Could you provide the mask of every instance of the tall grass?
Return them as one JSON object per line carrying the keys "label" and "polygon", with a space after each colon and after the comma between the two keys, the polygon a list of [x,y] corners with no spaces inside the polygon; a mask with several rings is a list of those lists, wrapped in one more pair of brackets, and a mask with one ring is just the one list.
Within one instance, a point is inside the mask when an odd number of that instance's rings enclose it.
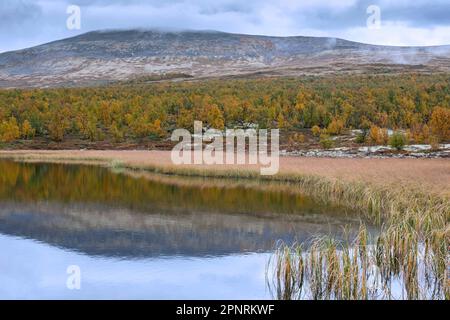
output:
{"label": "tall grass", "polygon": [[314,299],[450,299],[449,278],[450,199],[408,186],[376,185],[363,182],[337,180],[313,175],[291,174],[280,174],[273,176],[260,176],[257,171],[251,170],[176,167],[172,166],[139,166],[122,163],[112,163],[109,167],[122,169],[141,170],[172,175],[241,179],[284,182],[290,183],[296,191],[306,194],[319,201],[335,204],[357,210],[364,218],[381,226],[382,231],[378,238],[368,241],[367,231],[362,227],[359,236],[353,241],[343,244],[327,238],[317,239],[307,248],[302,244],[290,247],[280,244],[270,262],[268,273],[268,281],[275,297],[281,299],[309,298]]}
{"label": "tall grass", "polygon": [[267,282],[273,296],[278,299],[344,299],[348,300],[371,299],[449,299],[448,249],[449,229],[435,231],[425,238],[406,224],[388,226],[376,239],[370,240],[363,225],[357,237],[351,242],[338,242],[330,238],[314,239],[308,249],[304,250],[304,244],[297,244],[290,247],[280,243],[275,253],[269,262],[267,272]]}

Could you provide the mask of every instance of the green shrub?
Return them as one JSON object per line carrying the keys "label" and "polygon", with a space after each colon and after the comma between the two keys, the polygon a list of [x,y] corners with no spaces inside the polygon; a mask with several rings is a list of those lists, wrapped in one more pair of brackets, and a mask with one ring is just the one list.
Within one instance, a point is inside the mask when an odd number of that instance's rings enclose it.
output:
{"label": "green shrub", "polygon": [[405,135],[399,132],[395,132],[389,139],[389,145],[399,151],[403,149],[403,148],[406,143],[406,139]]}
{"label": "green shrub", "polygon": [[357,143],[361,144],[366,142],[367,136],[367,131],[365,130],[364,129],[361,133],[357,134],[356,139],[356,143]]}
{"label": "green shrub", "polygon": [[320,137],[320,142],[321,146],[325,149],[329,149],[333,147],[334,146],[334,142],[330,137],[328,134],[321,134]]}

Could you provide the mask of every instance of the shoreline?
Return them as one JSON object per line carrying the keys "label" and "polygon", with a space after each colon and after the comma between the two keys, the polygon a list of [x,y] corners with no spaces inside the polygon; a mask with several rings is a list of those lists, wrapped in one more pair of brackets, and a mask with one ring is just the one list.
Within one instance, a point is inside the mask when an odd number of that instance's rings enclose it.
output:
{"label": "shoreline", "polygon": [[111,168],[155,173],[167,175],[240,180],[244,182],[259,181],[295,184],[298,191],[321,202],[329,202],[360,212],[364,217],[380,223],[387,219],[400,218],[411,212],[441,216],[448,216],[447,208],[450,208],[450,192],[447,187],[450,183],[450,161],[443,159],[344,159],[320,158],[280,157],[280,172],[273,176],[259,176],[259,166],[253,165],[187,165],[175,166],[170,161],[170,152],[166,151],[41,151],[20,150],[22,151],[0,151],[0,159],[7,159],[25,162],[36,162],[98,165]]}
{"label": "shoreline", "polygon": [[86,164],[116,165],[128,167],[130,169],[143,169],[168,174],[197,176],[249,178],[265,179],[270,180],[282,176],[301,176],[317,176],[334,180],[350,182],[362,182],[385,186],[407,186],[415,188],[421,188],[428,192],[450,197],[450,190],[446,190],[450,184],[450,160],[441,158],[425,159],[397,158],[344,158],[320,157],[280,156],[280,171],[276,176],[259,177],[259,165],[173,165],[170,158],[170,151],[125,150],[121,151],[113,150],[0,150],[0,158],[7,158],[15,160],[38,161]]}
{"label": "shoreline", "polygon": [[[445,193],[437,193],[436,189],[416,188],[416,183],[403,185],[400,180],[394,179],[385,185],[374,180],[364,181],[357,173],[362,167],[360,161],[365,165],[370,164],[385,175],[390,173],[386,168],[401,164],[401,175],[408,178],[407,172],[412,170],[405,164],[425,169],[425,174],[435,171],[444,177],[443,182],[447,183],[450,161],[435,159],[357,159],[347,159],[343,160],[317,158],[321,165],[333,163],[351,167],[354,179],[341,180],[336,178],[337,168],[333,171],[322,170],[322,175],[304,169],[299,162],[303,159],[280,158],[280,173],[273,176],[260,176],[254,167],[234,168],[224,166],[226,170],[213,166],[209,169],[196,165],[175,168],[164,160],[168,153],[137,152],[115,153],[105,151],[101,152],[55,153],[50,152],[32,153],[25,151],[19,153],[0,151],[0,158],[27,162],[72,163],[98,165],[130,174],[152,173],[170,175],[209,178],[227,178],[223,185],[228,185],[232,178],[246,183],[262,181],[279,183],[283,187],[290,189],[285,192],[298,192],[319,202],[331,203],[354,211],[352,215],[360,221],[360,232],[353,242],[341,247],[327,237],[315,239],[307,250],[303,244],[288,246],[278,246],[271,261],[276,274],[295,283],[299,278],[299,274],[291,271],[300,268],[303,280],[304,264],[311,265],[312,271],[322,267],[322,262],[317,266],[314,261],[321,259],[328,272],[361,284],[361,292],[355,292],[355,299],[367,299],[367,279],[380,279],[388,275],[400,277],[409,298],[423,295],[417,284],[417,269],[422,268],[425,275],[433,275],[438,296],[433,295],[432,299],[449,298],[448,276],[445,264],[448,259],[448,246],[450,210],[450,197]],[[285,282],[277,281],[283,299],[295,299],[289,286],[284,286]],[[372,225],[380,228],[380,232],[374,240],[375,246],[370,245],[367,225]],[[363,274],[359,275],[358,271],[351,277],[340,266],[351,261],[349,270],[362,270]],[[389,298],[391,293],[389,287],[385,293]],[[419,250],[420,246],[425,246],[424,252]],[[146,156],[147,162],[139,157]],[[428,182],[434,181],[428,177]],[[379,270],[373,272],[367,270]]]}

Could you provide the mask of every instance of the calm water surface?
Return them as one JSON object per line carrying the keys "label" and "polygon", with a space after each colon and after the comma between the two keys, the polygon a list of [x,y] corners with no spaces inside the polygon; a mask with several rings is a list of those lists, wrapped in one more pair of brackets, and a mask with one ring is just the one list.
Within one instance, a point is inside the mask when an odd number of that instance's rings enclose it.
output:
{"label": "calm water surface", "polygon": [[[272,297],[266,285],[266,266],[277,240],[290,243],[307,241],[315,236],[327,234],[342,239],[356,230],[360,222],[351,218],[338,208],[325,206],[292,192],[293,187],[282,187],[271,184],[239,183],[235,181],[218,181],[169,177],[133,172],[115,172],[101,167],[57,164],[26,164],[0,160],[0,298],[5,299],[120,299],[268,299]],[[81,289],[70,290],[67,286],[67,267],[74,265],[79,266],[81,273]],[[351,226],[344,231],[343,226]]]}

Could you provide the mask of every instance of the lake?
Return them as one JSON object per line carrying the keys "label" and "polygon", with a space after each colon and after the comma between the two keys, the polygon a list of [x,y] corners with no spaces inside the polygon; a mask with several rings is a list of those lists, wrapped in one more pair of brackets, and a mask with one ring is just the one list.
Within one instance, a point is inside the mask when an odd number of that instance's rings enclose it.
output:
{"label": "lake", "polygon": [[355,234],[359,226],[359,220],[341,208],[318,203],[296,191],[294,186],[263,182],[174,177],[135,171],[123,171],[91,165],[24,163],[0,160],[0,284],[0,299],[269,299],[273,297],[266,284],[267,264],[278,242],[290,244],[308,241],[320,235],[330,235],[343,241]]}

